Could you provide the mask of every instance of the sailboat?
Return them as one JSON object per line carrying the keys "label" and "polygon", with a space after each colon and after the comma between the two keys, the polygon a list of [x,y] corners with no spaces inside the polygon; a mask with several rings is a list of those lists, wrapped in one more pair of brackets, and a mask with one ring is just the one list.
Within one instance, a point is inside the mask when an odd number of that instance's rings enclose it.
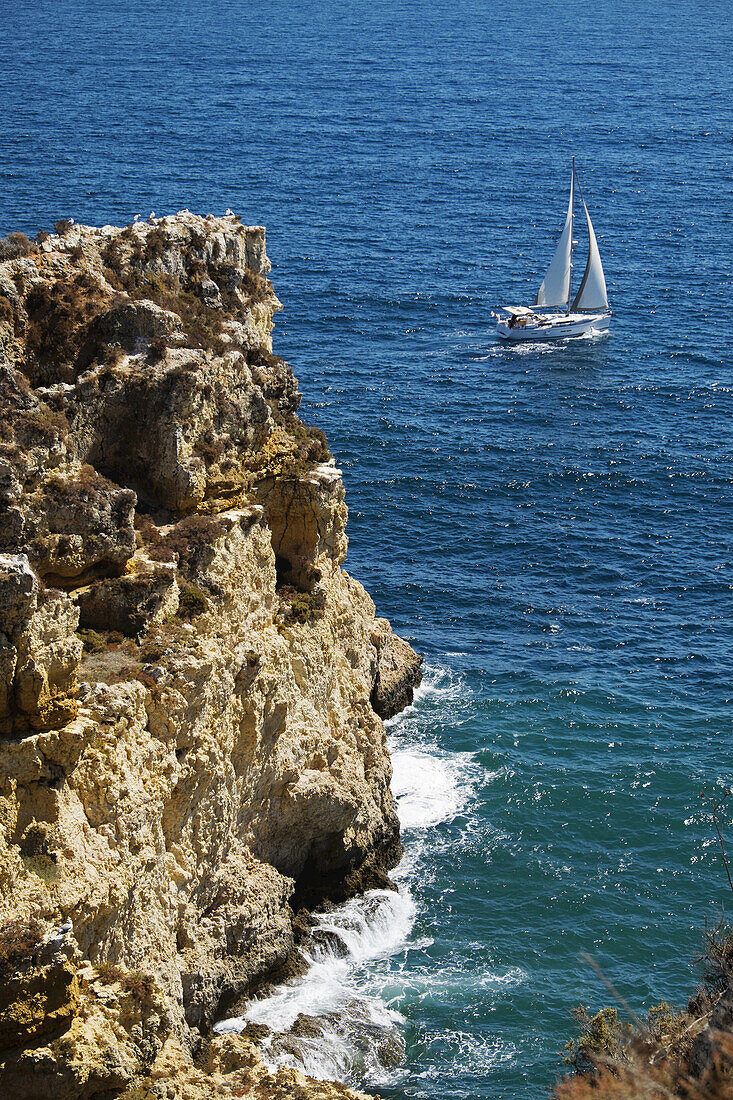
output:
{"label": "sailboat", "polygon": [[[497,332],[502,338],[515,341],[558,339],[605,331],[609,328],[611,313],[608,304],[606,285],[595,233],[584,199],[573,157],[569,204],[564,226],[553,257],[532,307],[520,306],[507,306],[492,314],[497,320]],[[587,223],[589,250],[584,274],[574,299],[571,290],[573,266],[574,205],[576,183]]]}

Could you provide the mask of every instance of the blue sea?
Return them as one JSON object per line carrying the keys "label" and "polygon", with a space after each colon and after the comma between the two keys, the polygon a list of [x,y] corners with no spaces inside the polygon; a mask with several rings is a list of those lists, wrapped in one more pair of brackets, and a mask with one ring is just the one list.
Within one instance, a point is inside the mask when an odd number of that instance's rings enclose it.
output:
{"label": "blue sea", "polygon": [[[324,917],[348,944],[345,959],[317,958],[309,978],[256,1007],[276,1027],[303,1010],[329,1020],[330,1040],[300,1059],[309,1068],[400,1100],[535,1100],[552,1087],[576,1003],[600,1008],[612,995],[579,954],[586,951],[637,1012],[664,999],[683,1004],[698,980],[692,965],[704,927],[733,902],[701,790],[714,797],[732,780],[733,388],[733,21],[728,3],[612,0],[605,4],[314,2],[40,0],[32,5],[1,1],[0,231],[38,231],[64,215],[89,223],[124,222],[150,213],[238,211],[245,222],[266,224],[273,281],[285,307],[276,322],[275,349],[292,363],[304,393],[302,416],[326,431],[345,478],[350,513],[348,566],[393,623],[426,657],[426,677],[413,708],[389,724],[406,849],[398,895],[376,895]],[[573,154],[596,230],[615,316],[609,336],[549,345],[502,345],[493,332],[490,309],[533,299],[564,218]],[[382,1055],[387,1033],[406,1044],[402,1064]],[[733,829],[728,811],[722,819],[733,854]]]}

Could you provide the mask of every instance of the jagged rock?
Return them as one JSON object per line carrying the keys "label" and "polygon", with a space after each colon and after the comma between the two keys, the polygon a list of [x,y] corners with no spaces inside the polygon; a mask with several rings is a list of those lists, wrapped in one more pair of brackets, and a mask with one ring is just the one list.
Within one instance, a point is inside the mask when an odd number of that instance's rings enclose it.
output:
{"label": "jagged rock", "polygon": [[186,513],[201,505],[207,497],[223,494],[228,502],[245,488],[248,480],[242,466],[242,453],[262,446],[272,426],[269,406],[261,389],[253,385],[250,371],[239,354],[211,360],[201,350],[183,351],[172,351],[156,366],[141,362],[83,374],[72,393],[63,395],[63,408],[69,416],[83,458],[104,471],[110,477],[133,487],[145,498],[174,512]]}
{"label": "jagged rock", "polygon": [[[363,588],[341,568],[346,552],[344,488],[323,436],[296,419],[299,391],[290,367],[272,354],[272,319],[280,305],[268,281],[263,229],[241,226],[234,217],[204,219],[185,213],[121,229],[78,226],[45,242],[40,265],[21,257],[0,264],[0,318],[12,313],[0,375],[3,432],[0,456],[0,593],[0,923],[32,914],[56,923],[73,913],[80,1003],[66,1032],[48,1046],[41,1035],[0,1067],[0,1094],[73,1100],[169,1076],[176,1098],[222,1095],[353,1096],[339,1086],[317,1085],[288,1070],[270,1075],[252,1046],[224,1036],[212,1041],[210,1064],[194,1068],[192,1054],[217,1012],[294,964],[293,905],[344,897],[369,886],[384,884],[401,851],[384,727],[374,707],[391,712],[418,679],[419,658],[391,635]],[[89,976],[93,965],[149,974],[156,993],[136,1001],[114,981]],[[80,611],[88,633],[85,654],[76,631]]]}
{"label": "jagged rock", "polygon": [[12,1048],[21,1048],[53,1040],[69,1028],[79,1006],[79,985],[74,964],[67,951],[48,944],[39,948],[35,957],[30,957],[11,967],[6,964],[0,967],[0,1051]]}
{"label": "jagged rock", "polygon": [[348,544],[345,532],[347,513],[344,489],[339,470],[331,466],[320,466],[303,475],[272,477],[262,480],[256,487],[257,499],[264,507],[271,530],[277,570],[281,581],[304,591],[310,591],[320,578],[323,563],[332,568],[345,560]]}
{"label": "jagged rock", "polygon": [[57,475],[40,484],[34,492],[26,493],[23,500],[23,522],[18,541],[23,543],[35,570],[49,584],[64,588],[77,586],[95,575],[116,574],[122,571],[135,550],[133,520],[136,496],[133,491],[112,485],[89,466],[84,466],[79,473],[70,472],[64,477]]}
{"label": "jagged rock", "polygon": [[386,619],[376,619],[372,633],[372,640],[377,648],[378,662],[371,697],[372,706],[378,715],[385,720],[392,717],[413,703],[414,689],[419,686],[422,678],[422,658],[402,639],[394,635]]}
{"label": "jagged rock", "polygon": [[223,305],[219,286],[212,279],[203,279],[200,285],[200,293],[203,299],[208,306],[215,309],[220,309]]}
{"label": "jagged rock", "polygon": [[342,938],[332,930],[320,928],[314,928],[299,939],[299,944],[311,953],[316,952],[337,957],[346,957],[348,953],[348,947]]}
{"label": "jagged rock", "polygon": [[95,322],[95,332],[100,342],[119,345],[131,355],[145,350],[155,337],[169,336],[181,327],[180,318],[174,313],[161,308],[151,301],[142,300],[119,305],[102,314]]}
{"label": "jagged rock", "polygon": [[[89,968],[79,969],[79,955],[70,944],[49,966],[30,968],[20,989],[15,1009],[21,1014],[25,1003],[28,1015],[45,1030],[33,1034],[16,1032],[0,1051],[0,1078],[8,1096],[21,1100],[86,1100],[104,1093],[116,1094],[152,1065],[162,1048],[171,1024],[164,1001],[153,980],[142,972],[120,973],[118,977],[101,977]],[[42,1015],[44,1001],[53,1010],[49,1020]]]}
{"label": "jagged rock", "polygon": [[0,734],[21,733],[64,726],[76,714],[77,671],[83,645],[75,634],[79,614],[63,594],[50,591],[39,594],[38,582],[25,555],[0,555],[0,666],[3,676],[0,692]]}
{"label": "jagged rock", "polygon": [[132,571],[118,578],[105,579],[77,591],[75,599],[79,609],[81,627],[99,630],[116,631],[129,636],[135,636],[145,629],[175,614],[179,606],[179,590],[175,564],[151,561],[143,554],[137,554],[131,562]]}
{"label": "jagged rock", "polygon": [[38,583],[35,575],[30,567],[27,556],[23,554],[0,554],[0,631],[10,640],[14,640],[22,633],[37,605]]}

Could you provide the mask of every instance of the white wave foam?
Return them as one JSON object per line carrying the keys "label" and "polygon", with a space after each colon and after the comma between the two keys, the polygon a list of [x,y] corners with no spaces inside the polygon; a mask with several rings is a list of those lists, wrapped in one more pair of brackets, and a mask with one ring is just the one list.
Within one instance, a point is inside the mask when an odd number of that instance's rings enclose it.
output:
{"label": "white wave foam", "polygon": [[449,753],[434,745],[437,728],[461,724],[466,693],[462,680],[447,669],[428,665],[412,706],[388,723],[393,763],[393,789],[403,830],[415,834],[395,875],[400,891],[373,890],[326,913],[316,914],[318,931],[337,937],[336,943],[316,937],[313,947],[303,952],[311,966],[303,977],[281,985],[267,997],[250,1003],[243,1015],[219,1022],[215,1032],[240,1031],[249,1023],[265,1024],[273,1033],[262,1043],[264,1056],[272,1066],[294,1066],[317,1078],[380,1086],[394,1081],[401,1043],[400,1027],[405,1020],[395,1007],[411,989],[411,974],[394,960],[409,951],[430,946],[433,940],[412,938],[417,909],[408,885],[424,855],[421,830],[452,820],[468,806],[480,771],[471,753]]}
{"label": "white wave foam", "polygon": [[[409,892],[379,891],[371,891],[325,914],[317,915],[317,929],[335,934],[346,952],[345,956],[325,944],[303,952],[311,965],[303,978],[281,985],[268,997],[250,1004],[243,1016],[225,1020],[214,1026],[217,1033],[243,1030],[247,1023],[265,1024],[273,1033],[263,1045],[266,1060],[273,1066],[294,1066],[319,1079],[349,1080],[354,1074],[367,1076],[377,1083],[387,1079],[383,1061],[385,1048],[393,1053],[401,1044],[398,1027],[404,1020],[400,1013],[386,1004],[370,981],[367,964],[382,961],[412,946],[409,941],[417,910]],[[300,1034],[298,1017],[306,1017],[316,1035]]]}
{"label": "white wave foam", "polygon": [[476,769],[471,753],[440,754],[421,748],[395,748],[392,752],[393,775],[392,791],[396,800],[401,825],[404,830],[409,830],[432,827],[455,818],[467,805],[473,793]]}
{"label": "white wave foam", "polygon": [[373,890],[359,898],[352,899],[330,913],[318,916],[318,928],[336,933],[347,947],[351,961],[358,964],[389,957],[406,946],[415,921],[416,913],[415,903],[408,891]]}
{"label": "white wave foam", "polygon": [[427,665],[412,706],[388,723],[393,771],[392,790],[396,800],[401,826],[406,832],[428,828],[452,820],[466,808],[472,796],[481,770],[474,762],[474,754],[466,752],[448,752],[435,745],[437,731],[460,726],[465,719],[468,693],[463,679],[442,666]]}
{"label": "white wave foam", "polygon": [[435,698],[443,700],[458,699],[464,697],[466,690],[463,678],[448,667],[428,662],[423,667],[423,678],[415,693],[415,703],[427,698]]}
{"label": "white wave foam", "polygon": [[519,1053],[517,1048],[495,1036],[481,1036],[461,1031],[451,1031],[430,1035],[429,1040],[433,1052],[432,1065],[420,1075],[428,1079],[444,1080],[453,1068],[463,1076],[483,1077],[500,1064],[514,1061]]}

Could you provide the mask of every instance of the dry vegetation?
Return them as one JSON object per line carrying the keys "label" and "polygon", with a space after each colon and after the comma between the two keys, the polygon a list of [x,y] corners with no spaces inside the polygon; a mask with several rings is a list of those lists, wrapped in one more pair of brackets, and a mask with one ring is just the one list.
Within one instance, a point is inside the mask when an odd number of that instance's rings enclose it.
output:
{"label": "dry vegetation", "polygon": [[208,610],[209,602],[206,593],[198,586],[191,584],[184,584],[180,586],[180,600],[177,614],[181,619],[190,620]]}
{"label": "dry vegetation", "polygon": [[325,611],[325,595],[321,592],[304,592],[290,585],[284,584],[278,587],[278,594],[280,598],[279,620],[282,625],[289,626],[296,623],[301,624],[311,623],[323,618]]}
{"label": "dry vegetation", "polygon": [[33,961],[43,943],[44,935],[43,925],[37,920],[32,918],[27,920],[21,919],[7,921],[0,929],[0,974],[12,970],[25,963]]}
{"label": "dry vegetation", "polygon": [[119,980],[122,990],[139,1000],[146,1000],[152,995],[155,989],[155,981],[153,976],[141,970],[133,970],[123,975]]}
{"label": "dry vegetation", "polygon": [[[190,231],[190,249],[182,251],[186,274],[175,274],[159,269],[170,243],[168,235],[162,226],[155,226],[143,237],[129,226],[107,244],[102,253],[108,283],[133,299],[149,299],[162,308],[179,315],[183,324],[187,346],[206,349],[221,355],[230,345],[222,331],[222,323],[229,318],[241,314],[243,306],[240,296],[227,286],[226,263],[219,267],[223,257],[216,255],[218,242],[214,241],[210,255],[204,260],[201,254],[206,254],[206,239],[195,231]],[[274,293],[271,282],[247,268],[239,288],[250,304],[269,301]],[[165,340],[159,338],[148,354],[154,362],[165,354]],[[220,302],[209,304],[204,289],[212,280],[215,284]]]}
{"label": "dry vegetation", "polygon": [[562,1057],[575,1073],[559,1082],[553,1093],[557,1100],[633,1100],[733,1100],[733,991],[731,985],[733,974],[733,932],[720,926],[704,935],[703,982],[685,1010],[676,1010],[665,1002],[650,1009],[644,1021],[625,1022],[616,1008],[605,1008],[593,1016],[581,1006],[573,1014],[580,1028],[580,1035],[565,1045]]}
{"label": "dry vegetation", "polygon": [[36,243],[32,241],[22,232],[14,232],[3,238],[0,238],[0,262],[18,258],[24,256],[30,255],[38,251],[38,247]]}
{"label": "dry vegetation", "polygon": [[27,298],[28,325],[26,331],[26,373],[33,386],[49,385],[55,382],[72,382],[99,356],[105,357],[106,347],[95,334],[93,322],[110,308],[113,300],[92,274],[82,271],[69,280],[60,280],[33,288]]}

